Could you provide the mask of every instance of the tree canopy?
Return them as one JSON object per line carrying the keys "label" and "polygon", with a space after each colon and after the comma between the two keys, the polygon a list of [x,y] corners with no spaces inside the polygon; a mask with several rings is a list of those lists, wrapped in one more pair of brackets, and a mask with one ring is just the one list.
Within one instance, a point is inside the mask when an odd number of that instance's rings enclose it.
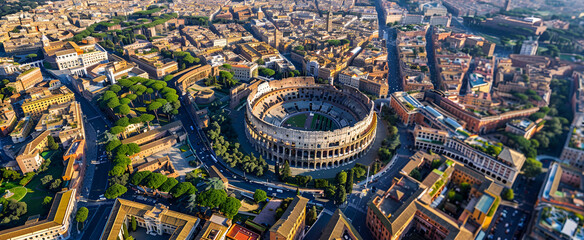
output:
{"label": "tree canopy", "polygon": [[264,191],[260,189],[256,189],[256,190],[253,196],[254,200],[258,203],[266,200],[267,198],[267,193]]}
{"label": "tree canopy", "polygon": [[82,223],[86,221],[87,217],[88,217],[89,211],[86,207],[83,207],[79,208],[76,214],[75,219],[78,222],[82,222]]}

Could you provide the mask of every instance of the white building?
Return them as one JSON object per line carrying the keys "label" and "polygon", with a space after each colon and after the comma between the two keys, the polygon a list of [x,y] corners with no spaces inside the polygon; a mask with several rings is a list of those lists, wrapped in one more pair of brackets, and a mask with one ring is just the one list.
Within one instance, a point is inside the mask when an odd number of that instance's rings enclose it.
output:
{"label": "white building", "polygon": [[248,82],[250,81],[257,76],[258,65],[255,63],[251,63],[247,62],[249,63],[243,63],[232,65],[231,66],[231,71],[233,75],[234,78],[241,81]]}

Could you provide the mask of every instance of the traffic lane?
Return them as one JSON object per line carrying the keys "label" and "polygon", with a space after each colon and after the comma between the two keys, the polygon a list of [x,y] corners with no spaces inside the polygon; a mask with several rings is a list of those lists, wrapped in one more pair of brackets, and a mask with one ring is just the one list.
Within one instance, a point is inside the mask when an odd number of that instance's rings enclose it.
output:
{"label": "traffic lane", "polygon": [[[373,238],[366,224],[366,220],[367,216],[366,213],[363,213],[359,211],[355,208],[351,206],[350,206],[345,209],[344,213],[350,221],[353,226],[359,233],[363,239],[368,240]],[[366,208],[363,209],[366,210]]]}
{"label": "traffic lane", "polygon": [[92,222],[88,222],[89,226],[84,231],[79,239],[99,239],[104,228],[110,213],[113,206],[113,204],[108,204],[106,205],[100,205],[96,212],[96,214],[91,221]]}
{"label": "traffic lane", "polygon": [[99,199],[99,195],[104,194],[107,187],[108,179],[108,173],[110,169],[110,163],[109,161],[105,161],[104,163],[96,165],[94,175],[89,196],[89,199],[95,200]]}
{"label": "traffic lane", "polygon": [[303,239],[319,239],[322,233],[322,231],[332,216],[333,215],[327,214],[329,213],[322,212],[317,220],[306,234]]}

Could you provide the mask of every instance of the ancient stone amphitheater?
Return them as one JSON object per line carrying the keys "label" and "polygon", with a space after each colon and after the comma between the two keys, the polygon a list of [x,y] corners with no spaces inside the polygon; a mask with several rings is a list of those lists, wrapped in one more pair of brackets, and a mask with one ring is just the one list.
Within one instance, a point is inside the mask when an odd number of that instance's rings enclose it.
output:
{"label": "ancient stone amphitheater", "polygon": [[354,88],[348,87],[338,89],[330,85],[316,84],[312,77],[295,77],[276,81],[264,82],[251,92],[247,100],[246,124],[246,135],[257,151],[267,158],[282,165],[287,160],[291,167],[315,169],[331,168],[345,164],[362,156],[375,139],[377,120],[373,102],[366,96]]}

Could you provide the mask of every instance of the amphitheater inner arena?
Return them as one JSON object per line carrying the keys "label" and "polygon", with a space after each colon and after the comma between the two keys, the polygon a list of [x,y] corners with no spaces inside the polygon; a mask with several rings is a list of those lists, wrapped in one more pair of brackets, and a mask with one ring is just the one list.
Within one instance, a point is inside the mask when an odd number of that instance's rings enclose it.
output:
{"label": "amphitheater inner arena", "polygon": [[261,83],[256,89],[251,91],[246,104],[245,131],[247,137],[256,150],[265,157],[279,164],[288,161],[291,167],[313,169],[332,168],[348,163],[362,156],[375,139],[377,120],[373,102],[366,96],[356,89],[351,87],[345,87],[338,89],[330,85],[316,84],[313,77],[294,77],[280,80]]}

